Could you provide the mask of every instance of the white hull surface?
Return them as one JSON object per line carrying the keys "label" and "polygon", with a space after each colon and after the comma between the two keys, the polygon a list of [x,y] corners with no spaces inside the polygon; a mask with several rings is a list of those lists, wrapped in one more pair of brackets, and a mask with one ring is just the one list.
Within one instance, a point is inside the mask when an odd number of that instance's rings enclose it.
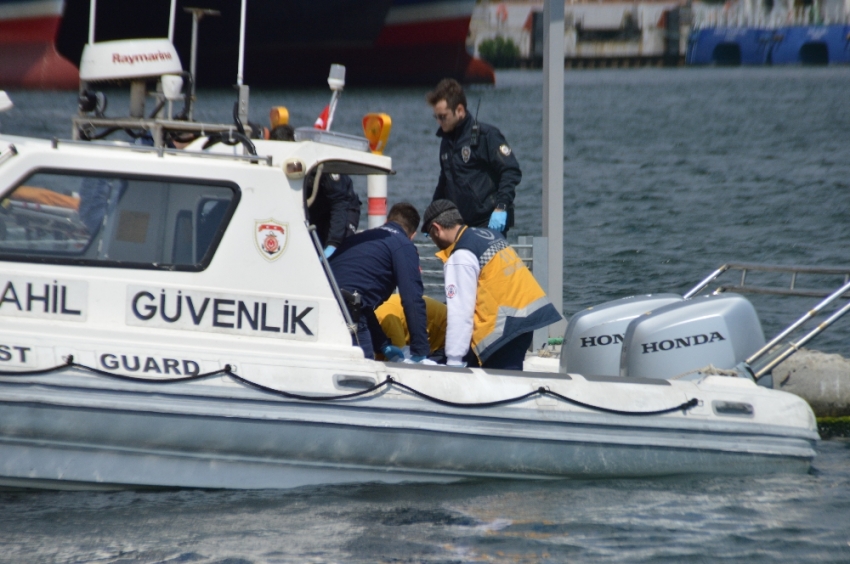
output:
{"label": "white hull surface", "polygon": [[[813,442],[817,440],[813,419],[807,429],[788,426],[810,417],[807,405],[793,396],[758,387],[744,380],[711,376],[700,383],[639,380],[627,383],[551,374],[493,375],[479,370],[450,373],[386,365],[395,379],[419,390],[485,401],[532,391],[542,386],[572,398],[622,409],[630,405],[644,411],[680,404],[690,398],[701,398],[702,406],[658,416],[635,416],[598,413],[541,395],[512,405],[478,409],[443,407],[391,386],[359,399],[324,402],[295,401],[233,383],[228,376],[213,377],[209,382],[153,384],[113,381],[68,370],[48,376],[2,378],[0,389],[0,485],[57,488],[191,487],[203,488],[289,488],[307,485],[356,482],[443,481],[471,478],[547,479],[577,477],[631,477],[702,473],[733,474],[807,471],[814,455]],[[717,416],[710,406],[717,401],[745,402],[753,406],[754,417]],[[326,393],[341,392],[329,385]]]}

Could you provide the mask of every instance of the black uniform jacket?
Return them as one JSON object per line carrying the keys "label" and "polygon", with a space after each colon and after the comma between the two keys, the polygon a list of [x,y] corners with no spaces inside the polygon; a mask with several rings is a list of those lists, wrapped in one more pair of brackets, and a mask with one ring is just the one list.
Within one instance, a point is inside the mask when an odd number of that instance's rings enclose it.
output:
{"label": "black uniform jacket", "polygon": [[[323,174],[320,180],[319,191],[315,200],[308,210],[310,222],[316,226],[318,235],[322,246],[332,245],[338,248],[347,234],[347,226],[353,221],[354,229],[349,231],[353,232],[357,227],[359,220],[361,204],[359,198],[354,190],[351,178],[347,175]],[[310,174],[305,181],[305,189],[311,195],[314,176]]]}
{"label": "black uniform jacket", "polygon": [[[330,265],[339,287],[352,293],[356,291],[361,295],[364,310],[374,318],[373,310],[389,298],[396,286],[399,291],[411,338],[410,350],[413,355],[428,355],[430,351],[427,328],[425,303],[422,297],[424,293],[418,252],[400,225],[394,222],[389,222],[383,226],[360,232],[347,238],[329,260]],[[381,341],[373,337],[373,344],[380,345]]]}
{"label": "black uniform jacket", "polygon": [[479,122],[478,142],[474,144],[472,138],[473,118],[469,115],[450,132],[445,134],[440,128],[436,134],[442,138],[440,150],[441,173],[432,200],[446,198],[456,204],[466,224],[475,227],[487,227],[492,213],[498,204],[503,204],[508,211],[508,228],[514,224],[513,202],[515,197],[515,189],[521,180],[522,173],[512,150],[499,130],[495,127]]}

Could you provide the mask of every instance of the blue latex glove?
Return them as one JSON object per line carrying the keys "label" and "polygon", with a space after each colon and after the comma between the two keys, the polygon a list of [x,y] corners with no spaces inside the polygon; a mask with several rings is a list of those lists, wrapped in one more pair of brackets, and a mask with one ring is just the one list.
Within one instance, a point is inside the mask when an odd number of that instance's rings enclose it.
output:
{"label": "blue latex glove", "polygon": [[414,355],[412,356],[411,356],[410,360],[415,363],[420,363],[427,358],[425,355]]}
{"label": "blue latex glove", "polygon": [[336,247],[332,245],[328,245],[324,250],[324,255],[326,258],[330,258],[335,251]]}
{"label": "blue latex glove", "polygon": [[501,232],[505,229],[507,218],[507,210],[494,210],[489,221],[488,228]]}
{"label": "blue latex glove", "polygon": [[403,351],[398,347],[391,345],[386,345],[381,351],[388,361],[393,362],[401,362],[405,359]]}

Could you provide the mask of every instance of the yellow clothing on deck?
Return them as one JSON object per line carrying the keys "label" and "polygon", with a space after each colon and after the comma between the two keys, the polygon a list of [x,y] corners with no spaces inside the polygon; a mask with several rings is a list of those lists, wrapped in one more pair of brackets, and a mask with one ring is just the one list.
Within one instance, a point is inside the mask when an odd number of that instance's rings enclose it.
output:
{"label": "yellow clothing on deck", "polygon": [[[393,345],[402,348],[409,344],[410,337],[399,293],[393,295],[374,311],[383,330]],[[445,304],[428,297],[423,297],[425,302],[428,334],[431,353],[445,347],[447,308]]]}

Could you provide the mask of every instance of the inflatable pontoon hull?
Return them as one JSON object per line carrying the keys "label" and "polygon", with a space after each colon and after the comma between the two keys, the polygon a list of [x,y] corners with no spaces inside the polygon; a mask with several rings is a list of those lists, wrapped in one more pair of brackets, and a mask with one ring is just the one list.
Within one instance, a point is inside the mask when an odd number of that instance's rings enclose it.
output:
{"label": "inflatable pontoon hull", "polygon": [[[694,383],[572,377],[556,374],[518,374],[515,384],[533,389],[540,384],[593,402],[606,395],[614,401],[631,394],[641,404],[674,403],[688,394],[701,395],[703,405],[690,412],[644,417],[597,413],[544,397],[510,406],[474,410],[444,407],[392,390],[366,398],[333,403],[315,403],[282,399],[261,391],[224,385],[220,382],[164,385],[109,382],[90,376],[65,374],[58,376],[0,379],[0,482],[1,486],[70,489],[162,487],[217,488],[290,488],[308,485],[358,482],[451,481],[466,478],[533,479],[660,476],[697,473],[740,474],[807,471],[814,456],[813,444],[818,438],[816,431],[755,422],[767,400],[776,411],[807,418],[808,405],[794,396],[768,390],[734,378],[707,377],[713,382],[702,390]],[[742,389],[755,414],[717,416],[718,397],[725,396],[711,390],[718,380],[748,385]],[[484,384],[497,377],[477,370],[459,378]],[[427,378],[401,370],[398,379],[422,386]]]}

